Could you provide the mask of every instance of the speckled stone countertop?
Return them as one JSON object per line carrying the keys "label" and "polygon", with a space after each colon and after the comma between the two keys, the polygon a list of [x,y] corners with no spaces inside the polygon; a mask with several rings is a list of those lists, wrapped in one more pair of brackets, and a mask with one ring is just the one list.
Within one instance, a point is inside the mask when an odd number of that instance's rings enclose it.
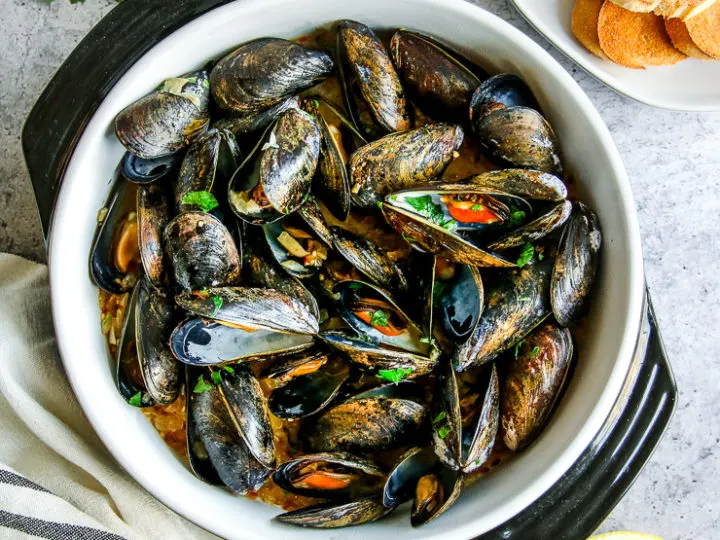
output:
{"label": "speckled stone countertop", "polygon": [[[622,156],[632,184],[641,227],[647,278],[680,392],[678,408],[669,431],[639,478],[599,531],[632,530],[657,534],[666,539],[720,539],[720,363],[717,359],[720,324],[720,244],[720,113],[679,113],[653,109],[616,94],[572,64],[531,29],[505,0],[474,0],[528,34],[559,60],[588,94],[609,127]],[[0,249],[42,260],[44,248],[34,206],[32,190],[21,152],[20,136],[23,120],[53,73],[90,28],[115,5],[112,0],[86,0],[84,4],[70,4],[68,0],[4,0],[0,28],[0,220]]]}

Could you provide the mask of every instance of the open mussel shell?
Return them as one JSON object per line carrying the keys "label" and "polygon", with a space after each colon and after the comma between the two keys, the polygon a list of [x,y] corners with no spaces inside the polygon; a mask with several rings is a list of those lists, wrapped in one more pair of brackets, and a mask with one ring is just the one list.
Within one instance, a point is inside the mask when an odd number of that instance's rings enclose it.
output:
{"label": "open mussel shell", "polygon": [[369,498],[349,501],[339,503],[334,501],[327,502],[278,515],[274,518],[281,522],[309,528],[338,528],[363,524],[378,520],[390,511],[382,505],[381,498],[373,497]]}
{"label": "open mussel shell", "polygon": [[250,154],[235,172],[228,187],[228,200],[233,211],[242,219],[250,223],[257,224],[272,222],[297,210],[309,195],[319,156],[320,146],[320,133],[313,117],[305,111],[292,108],[281,113],[273,126],[269,128]]}
{"label": "open mussel shell", "polygon": [[321,453],[305,455],[282,463],[273,475],[274,482],[281,488],[296,494],[311,497],[333,498],[342,497],[350,497],[355,498],[377,492],[385,477],[384,473],[377,464],[369,459],[342,452],[335,453]]}
{"label": "open mussel shell", "polygon": [[438,461],[433,451],[429,448],[413,447],[406,451],[396,462],[393,468],[388,475],[383,490],[383,504],[388,508],[394,508],[407,501],[413,499],[417,483],[420,478],[430,473],[436,468]]}
{"label": "open mussel shell", "polygon": [[469,474],[482,466],[488,458],[495,444],[499,423],[499,404],[500,400],[499,379],[496,366],[493,362],[487,376],[481,378],[481,385],[479,389],[483,398],[479,410],[473,410],[467,415],[469,419],[463,416],[463,434],[461,444],[460,466],[465,474]]}
{"label": "open mussel shell", "polygon": [[387,348],[361,339],[355,332],[345,329],[321,331],[318,337],[331,347],[347,356],[350,361],[364,369],[378,372],[391,370],[395,371],[402,370],[404,379],[411,379],[426,375],[433,371],[438,362],[433,353],[428,357],[393,348]]}
{"label": "open mussel shell", "polygon": [[215,470],[224,484],[238,494],[244,494],[250,491],[257,491],[270,475],[271,470],[263,466],[253,455],[244,440],[238,423],[222,394],[221,388],[205,380],[206,386],[205,390],[195,394],[190,401],[190,405],[196,434],[203,445]]}
{"label": "open mussel shell", "polygon": [[182,212],[192,211],[203,209],[191,195],[198,192],[216,193],[219,197],[224,196],[227,190],[227,182],[237,168],[240,157],[240,150],[231,132],[212,127],[206,134],[196,140],[189,148],[182,162],[178,177],[174,185],[176,207]]}
{"label": "open mussel shell", "polygon": [[598,218],[590,208],[582,203],[576,203],[575,209],[562,234],[551,281],[550,296],[553,313],[556,319],[562,326],[566,326],[578,317],[591,290],[599,260],[599,253],[602,241],[602,235]]}
{"label": "open mussel shell", "polygon": [[360,335],[372,343],[381,344],[422,356],[430,357],[432,346],[429,337],[425,335],[421,328],[406,315],[389,293],[382,289],[369,283],[358,281],[342,281],[335,286],[334,292],[339,295],[339,308],[340,316]]}
{"label": "open mussel shell", "polygon": [[295,378],[300,376],[309,374],[316,371],[326,364],[329,358],[327,353],[316,349],[290,356],[278,360],[263,372],[263,377],[273,380],[279,386],[283,386]]}
{"label": "open mussel shell", "polygon": [[417,482],[411,515],[411,526],[416,527],[426,524],[434,520],[455,504],[464,488],[464,474],[441,466],[434,471],[420,478]]}
{"label": "open mussel shell", "polygon": [[138,248],[138,226],[135,209],[137,188],[121,175],[117,174],[113,185],[103,208],[98,215],[98,220],[89,258],[89,272],[94,283],[107,292],[118,294],[129,291],[135,283],[141,269],[134,264]]}
{"label": "open mussel shell", "polygon": [[352,201],[361,208],[371,208],[381,201],[384,196],[395,191],[434,180],[439,177],[454,157],[463,140],[464,134],[461,126],[439,123],[412,130],[396,133],[392,133],[361,147],[352,154],[349,166]]}
{"label": "open mussel shell", "polygon": [[381,397],[369,397],[349,400],[324,411],[312,424],[308,425],[303,435],[312,450],[324,451],[370,452],[397,448],[415,442],[419,436],[425,413],[425,408],[417,402],[405,399],[396,399]]}
{"label": "open mussel shell", "polygon": [[274,106],[302,90],[310,87],[319,82],[329,75],[333,68],[332,58],[324,52],[312,49],[295,42],[277,38],[262,38],[245,43],[217,62],[210,75],[213,96],[217,104],[222,108],[243,115],[250,115]]}
{"label": "open mussel shell", "polygon": [[525,244],[534,242],[543,238],[562,226],[569,219],[572,209],[572,203],[566,200],[555,205],[534,220],[514,230],[489,244],[487,249],[494,250],[505,250],[521,246]]}
{"label": "open mussel shell", "polygon": [[294,376],[285,384],[273,390],[269,399],[270,410],[276,417],[284,419],[294,419],[307,417],[323,410],[334,399],[349,376],[348,366],[338,358],[334,358],[318,369],[306,374],[299,374]]}
{"label": "open mussel shell", "polygon": [[443,370],[435,391],[430,409],[432,447],[439,460],[446,466],[453,470],[460,470],[460,465],[462,442],[462,422],[458,384],[453,366],[448,363]]}
{"label": "open mussel shell", "polygon": [[137,196],[138,236],[139,250],[143,268],[147,277],[153,285],[158,288],[162,286],[165,275],[166,265],[163,234],[171,215],[170,205],[164,187],[155,184],[138,187]]}
{"label": "open mussel shell", "polygon": [[483,73],[478,69],[472,70],[468,61],[461,58],[431,38],[406,30],[399,30],[392,36],[389,49],[394,64],[405,85],[419,103],[433,113],[441,112],[457,120],[465,120],[471,96],[481,82],[477,73]]}
{"label": "open mussel shell", "polygon": [[156,182],[170,175],[176,171],[182,158],[182,153],[176,153],[153,159],[144,159],[129,152],[124,155],[121,166],[123,176],[133,183],[140,184],[147,184]]}
{"label": "open mussel shell", "polygon": [[235,116],[223,118],[219,120],[214,124],[218,129],[230,131],[236,137],[244,137],[249,134],[262,131],[275,121],[278,115],[291,108],[299,108],[299,99],[296,95],[290,97],[264,110],[240,116]]}
{"label": "open mussel shell", "polygon": [[511,107],[521,106],[539,111],[540,109],[533,93],[524,81],[518,75],[502,73],[490,77],[475,89],[470,102],[470,118],[473,123],[479,122],[482,118],[495,111]]}
{"label": "open mussel shell", "polygon": [[198,379],[205,371],[200,369],[185,365],[186,395],[186,439],[188,462],[193,473],[200,479],[209,484],[219,486],[224,485],[212,463],[205,447],[198,434],[195,418],[192,412],[197,406],[193,403],[197,398],[197,393],[193,391],[193,387],[196,383]]}
{"label": "open mussel shell", "polygon": [[154,159],[169,155],[187,146],[206,129],[210,119],[209,112],[210,89],[207,73],[198,72],[179,77],[167,79],[158,89],[128,106],[116,116],[114,124],[117,137],[128,151],[144,159]]}
{"label": "open mussel shell", "polygon": [[232,235],[222,222],[212,215],[201,211],[181,213],[167,225],[164,234],[164,243],[172,266],[174,279],[177,289],[186,291],[224,285],[231,285],[240,280],[241,258]]}
{"label": "open mussel shell", "polygon": [[380,286],[395,290],[407,290],[408,284],[405,275],[397,264],[393,261],[370,240],[358,236],[340,227],[330,227],[334,248],[354,267]]}
{"label": "open mussel shell", "polygon": [[[497,201],[496,197],[481,189],[459,184],[430,185],[403,190],[387,196],[382,208],[384,214],[390,225],[415,247],[449,260],[476,266],[507,268],[515,267],[515,263],[479,247],[468,237],[463,236],[462,231],[466,228],[471,231],[478,228],[492,228],[501,226],[507,221],[507,211],[493,210],[484,203],[489,200]],[[482,209],[482,216],[475,217],[462,209],[456,211],[450,207],[468,203],[460,199],[477,199]],[[475,223],[476,219],[482,222]]]}
{"label": "open mussel shell", "polygon": [[558,327],[552,324],[547,324],[536,330],[525,339],[516,357],[510,360],[510,365],[502,390],[500,427],[504,443],[510,450],[517,451],[524,448],[534,441],[546,422],[560,393],[573,356],[573,344],[569,330]]}
{"label": "open mussel shell", "polygon": [[552,257],[546,255],[543,261],[535,261],[521,268],[493,276],[495,279],[485,281],[485,293],[488,300],[482,315],[474,331],[467,340],[456,349],[453,356],[453,363],[457,371],[463,371],[471,367],[479,366],[494,359],[501,353],[517,344],[550,313],[549,292]]}
{"label": "open mussel shell", "polygon": [[178,306],[195,315],[229,325],[251,330],[268,330],[301,334],[317,334],[319,329],[317,320],[304,303],[296,298],[272,289],[245,287],[220,287],[181,293],[174,297]]}
{"label": "open mussel shell", "polygon": [[495,193],[505,193],[526,199],[542,201],[550,201],[559,202],[564,200],[567,196],[567,188],[561,179],[550,173],[525,169],[501,169],[482,173],[466,178],[461,182]]}
{"label": "open mussel shell", "polygon": [[380,40],[370,28],[359,22],[344,20],[339,23],[337,34],[337,50],[340,66],[340,74],[348,108],[357,126],[374,134],[377,130],[361,117],[357,101],[361,99],[369,111],[373,121],[383,132],[402,131],[410,129],[411,123],[408,105],[400,79],[385,48]]}
{"label": "open mussel shell", "polygon": [[559,143],[553,130],[545,118],[535,110],[520,106],[514,106],[494,111],[481,118],[474,124],[479,143],[484,150],[490,157],[515,167],[532,169],[550,173],[559,176],[563,175]]}
{"label": "open mussel shell", "polygon": [[459,263],[455,263],[436,257],[434,264],[433,279],[431,295],[432,308],[436,315],[431,319],[440,323],[442,332],[454,344],[461,343],[467,339],[476,327],[484,307],[484,289],[482,279],[477,267]]}
{"label": "open mussel shell", "polygon": [[294,354],[305,350],[313,345],[313,336],[306,334],[296,334],[267,330],[247,330],[196,317],[187,319],[179,324],[171,334],[170,345],[173,353],[177,359],[188,365],[207,366],[243,361],[268,360]]}

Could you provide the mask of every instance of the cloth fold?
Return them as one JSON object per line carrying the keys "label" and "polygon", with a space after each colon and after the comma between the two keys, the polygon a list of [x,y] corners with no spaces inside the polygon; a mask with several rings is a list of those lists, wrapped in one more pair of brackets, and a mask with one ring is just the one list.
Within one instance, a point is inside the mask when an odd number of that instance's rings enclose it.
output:
{"label": "cloth fold", "polygon": [[56,346],[51,314],[47,267],[10,254],[0,255],[0,538],[103,539],[204,539],[217,538],[176,514],[151,496],[124,471],[104,447],[84,415],[66,378]]}

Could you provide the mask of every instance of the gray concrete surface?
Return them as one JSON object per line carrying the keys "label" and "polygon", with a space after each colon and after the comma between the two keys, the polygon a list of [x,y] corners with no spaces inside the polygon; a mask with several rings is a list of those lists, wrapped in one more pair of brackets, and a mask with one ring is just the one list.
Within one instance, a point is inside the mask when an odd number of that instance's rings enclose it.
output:
{"label": "gray concrete surface", "polygon": [[[720,451],[720,363],[717,358],[720,321],[720,251],[717,240],[720,209],[720,114],[676,113],[650,108],[618,95],[582,72],[554,50],[549,51],[569,70],[595,103],[616,140],[632,182],[642,231],[647,275],[668,350],[680,387],[680,399],[674,422],[642,475],[603,525],[600,531],[633,530],[657,534],[668,540],[675,539],[690,540],[720,538]],[[70,5],[68,0],[56,0],[51,5],[41,0],[4,0],[0,29],[0,249],[42,260],[43,245],[33,204],[33,198],[20,147],[20,131],[26,115],[57,67],[95,22],[115,5],[111,0],[86,0],[85,4]],[[551,47],[531,29],[504,0],[474,0],[529,34],[547,49]]]}

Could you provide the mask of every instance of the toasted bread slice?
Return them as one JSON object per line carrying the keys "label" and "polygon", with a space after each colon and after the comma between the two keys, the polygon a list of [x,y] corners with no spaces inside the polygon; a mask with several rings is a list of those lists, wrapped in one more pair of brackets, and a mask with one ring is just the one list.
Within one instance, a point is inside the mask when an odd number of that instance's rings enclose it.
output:
{"label": "toasted bread slice", "polygon": [[686,20],[701,13],[717,1],[715,0],[662,0],[654,11],[658,15],[668,18],[680,18]]}
{"label": "toasted bread slice", "polygon": [[656,9],[663,0],[612,0],[615,4],[621,7],[630,11],[639,12],[650,12]]}
{"label": "toasted bread slice", "polygon": [[665,19],[665,26],[673,44],[678,50],[691,57],[703,60],[712,60],[713,58],[705,53],[695,45],[690,35],[685,22],[678,18]]}
{"label": "toasted bread slice", "polygon": [[714,58],[720,59],[720,3],[719,1],[702,13],[690,19],[685,22],[689,35],[696,46],[706,54]]}
{"label": "toasted bread slice", "polygon": [[639,13],[626,10],[618,6],[609,0],[606,0],[600,11],[598,23],[598,35],[601,48],[610,59],[623,66],[639,69],[647,66],[668,65],[674,64],[688,57],[674,47],[665,29],[664,20],[653,13]]}
{"label": "toasted bread slice", "polygon": [[603,4],[604,0],[576,0],[572,15],[572,21],[571,25],[573,33],[578,40],[588,51],[597,56],[604,59],[608,59],[600,46],[598,34],[598,22],[600,10]]}

